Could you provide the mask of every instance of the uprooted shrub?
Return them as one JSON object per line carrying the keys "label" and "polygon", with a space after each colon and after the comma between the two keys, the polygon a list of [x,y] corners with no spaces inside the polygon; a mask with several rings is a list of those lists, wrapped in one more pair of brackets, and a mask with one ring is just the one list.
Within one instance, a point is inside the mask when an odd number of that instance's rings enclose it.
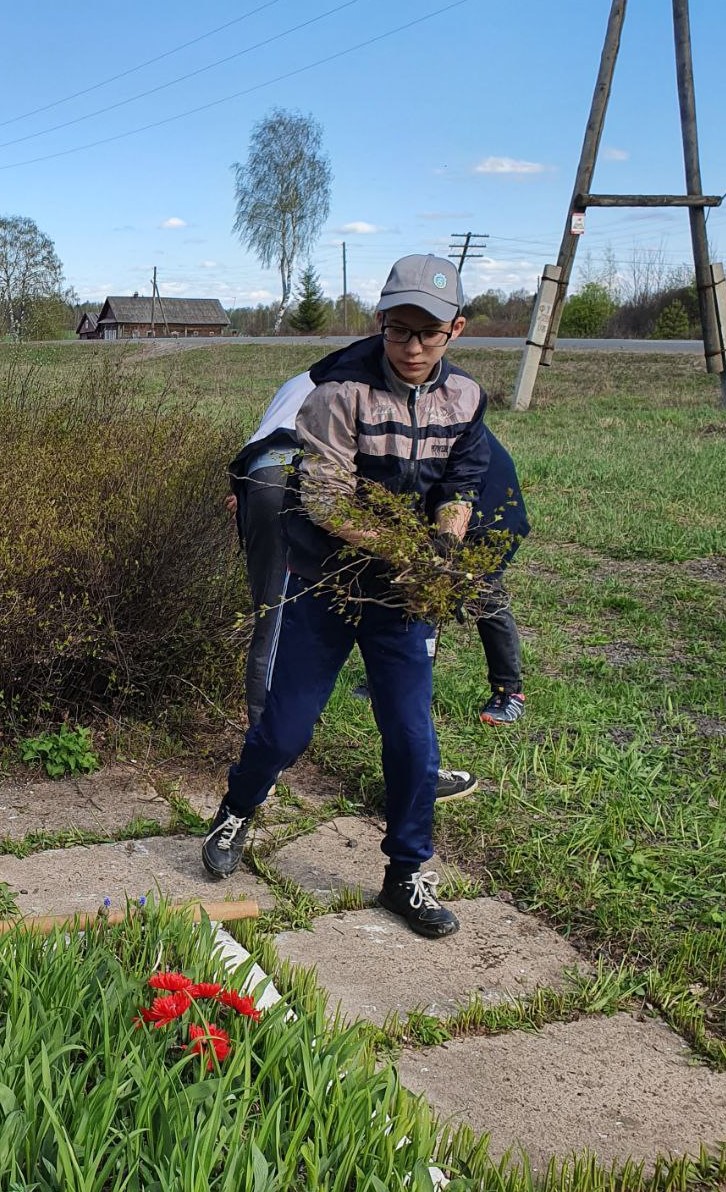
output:
{"label": "uprooted shrub", "polygon": [[138,376],[107,357],[92,361],[72,385],[49,387],[46,379],[22,366],[10,369],[0,388],[0,436],[5,444],[0,482],[0,693],[5,707],[29,719],[77,711],[87,705],[155,707],[179,677],[217,691],[234,668],[227,629],[246,599],[233,533],[220,501],[226,486],[226,464],[236,439],[230,427],[222,427],[168,387],[149,399]]}

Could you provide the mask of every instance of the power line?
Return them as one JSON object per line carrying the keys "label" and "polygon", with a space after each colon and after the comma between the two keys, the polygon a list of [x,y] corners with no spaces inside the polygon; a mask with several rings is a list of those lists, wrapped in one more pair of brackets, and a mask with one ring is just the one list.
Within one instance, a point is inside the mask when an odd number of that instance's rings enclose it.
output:
{"label": "power line", "polygon": [[418,25],[469,2],[469,0],[454,0],[448,4],[385,32],[324,57],[306,65],[287,72],[246,89],[230,94],[221,98],[160,120],[79,146],[30,159],[0,166],[0,171],[16,168],[58,158],[117,141],[176,121],[227,103],[306,72],[379,42]]}
{"label": "power line", "polygon": [[[449,245],[450,249],[455,251],[447,253],[450,258],[458,258],[457,270],[460,275],[467,256],[471,258],[481,258],[484,254],[480,251],[471,251],[486,249],[486,238],[488,234],[479,234],[471,232],[461,234],[451,233],[452,241]],[[476,241],[484,241],[484,243],[476,243]],[[457,241],[464,241],[458,244]]]}
{"label": "power line", "polygon": [[222,31],[280,2],[280,0],[269,0],[250,11],[188,41],[106,79],[25,113],[0,121],[0,128],[5,126],[44,112],[99,89],[161,61]]}
{"label": "power line", "polygon": [[22,136],[0,144],[1,149],[63,129],[125,106],[138,100],[157,93],[273,43],[292,33],[297,32],[353,5],[361,0],[344,0],[344,2],[325,12],[232,54],[171,80],[101,108],[39,131]]}

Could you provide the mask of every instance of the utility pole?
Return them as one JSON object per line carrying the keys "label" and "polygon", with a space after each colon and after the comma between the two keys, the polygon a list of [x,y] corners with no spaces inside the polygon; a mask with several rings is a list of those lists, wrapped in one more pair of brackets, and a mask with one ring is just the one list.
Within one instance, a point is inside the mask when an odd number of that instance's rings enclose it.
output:
{"label": "utility pole", "polygon": [[342,296],[343,302],[343,331],[347,334],[347,272],[346,249],[346,242],[342,241],[342,258],[343,280],[343,292]]}
{"label": "utility pole", "polygon": [[168,324],[157,282],[157,269],[154,265],[152,284],[152,299],[151,322],[151,328],[152,338],[155,338],[155,302],[158,297],[159,305],[167,338],[169,334]]}
{"label": "utility pole", "polygon": [[152,288],[151,311],[151,337],[155,338],[155,302],[157,285],[156,284],[156,278],[157,270],[155,265],[153,269]]}
{"label": "utility pole", "polygon": [[[589,193],[606,113],[625,15],[627,0],[612,0],[600,65],[557,264],[545,265],[515,385],[512,408],[519,411],[528,410],[539,366],[551,363],[578,242],[584,228],[585,211],[591,207],[685,207],[689,208],[707,371],[723,373],[726,368],[726,327],[719,312],[724,304],[722,273],[709,263],[704,207],[720,206],[723,196],[702,195],[696,129],[695,106],[687,0],[673,0],[674,32],[682,131],[688,194],[626,195]],[[722,387],[726,401],[726,380],[722,375]]]}
{"label": "utility pole", "polygon": [[[482,249],[486,248],[486,243],[472,243],[472,240],[485,240],[488,234],[481,234],[469,232],[460,234],[451,234],[453,242],[448,246],[452,251],[447,254],[451,258],[458,258],[458,271],[461,275],[465,259],[470,258],[483,257],[483,252],[472,252],[471,249]],[[455,240],[463,240],[463,243],[456,243]]]}
{"label": "utility pole", "polygon": [[619,48],[627,0],[613,0],[597,77],[566,222],[556,266],[545,265],[515,385],[513,409],[528,410],[539,365],[550,363],[579,237],[573,230],[573,214],[580,211],[577,204],[580,193],[590,188],[612,85],[613,74]]}
{"label": "utility pole", "polygon": [[[702,190],[696,112],[688,0],[673,0],[673,17],[677,80],[687,195],[702,196]],[[722,403],[726,404],[726,373],[723,334],[726,328],[719,325],[719,316],[714,285],[715,280],[710,261],[704,206],[689,206],[689,217],[697,288],[707,371],[721,374]]]}

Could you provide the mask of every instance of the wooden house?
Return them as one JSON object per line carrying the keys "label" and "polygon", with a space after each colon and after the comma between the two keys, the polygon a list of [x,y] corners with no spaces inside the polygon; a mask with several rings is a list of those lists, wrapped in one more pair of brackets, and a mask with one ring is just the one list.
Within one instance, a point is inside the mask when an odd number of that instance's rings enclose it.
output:
{"label": "wooden house", "polygon": [[81,317],[76,329],[76,333],[80,338],[85,340],[99,338],[97,326],[98,317],[95,313],[84,312]]}
{"label": "wooden house", "polygon": [[[230,325],[230,321],[219,301],[215,299],[156,298],[153,302],[151,297],[130,297],[108,296],[97,318],[96,338],[108,340],[158,337],[198,337],[221,336]],[[77,334],[81,334],[80,323]]]}

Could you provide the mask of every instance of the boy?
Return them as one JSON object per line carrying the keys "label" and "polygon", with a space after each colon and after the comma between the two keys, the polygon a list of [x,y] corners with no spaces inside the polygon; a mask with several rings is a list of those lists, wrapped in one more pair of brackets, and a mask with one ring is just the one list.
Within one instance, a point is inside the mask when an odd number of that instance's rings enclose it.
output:
{"label": "boy", "polygon": [[[255,617],[246,663],[246,691],[249,725],[259,722],[266,696],[268,670],[278,607],[286,570],[286,555],[281,516],[289,467],[300,446],[295,433],[296,416],[303,402],[315,386],[314,378],[344,353],[336,352],[287,382],[276,392],[257,429],[229,466],[233,495],[227,499],[227,509],[235,514],[240,541],[244,549]],[[515,723],[524,713],[520,643],[517,626],[500,576],[530,528],[513,458],[485,425],[491,456],[477,504],[472,511],[467,538],[485,540],[488,526],[509,530],[515,541],[499,571],[492,578],[492,589],[476,622],[487,664],[491,695],[478,713],[483,724],[498,725]],[[471,794],[477,786],[467,771],[438,770],[437,801],[443,801]],[[360,684],[352,693],[359,698],[369,698],[368,684]],[[269,610],[264,616],[257,615],[262,608]]]}
{"label": "boy", "polygon": [[376,314],[381,335],[358,343],[328,359],[314,377],[317,384],[297,415],[296,434],[304,450],[284,524],[288,545],[288,568],[270,670],[269,689],[260,721],[248,732],[238,764],[230,768],[227,791],[202,848],[203,863],[212,875],[224,878],[236,869],[256,806],[263,802],[276,775],[304,752],[341,668],[356,641],[363,655],[382,741],[387,830],[381,847],[388,860],[379,902],[424,937],[441,938],[458,930],[458,920],[436,897],[437,874],[419,870],[433,853],[432,829],[439,756],[430,712],[435,627],[376,601],[361,601],[357,618],[342,617],[319,584],[338,552],[350,546],[370,554],[375,565],[376,531],[330,524],[335,494],[353,496],[359,480],[378,482],[394,493],[408,493],[422,504],[436,492],[430,518],[437,532],[463,539],[490,455],[482,418],[486,399],[474,380],[444,359],[447,343],[464,329],[462,282],[448,259],[415,255],[397,261],[387,279]]}

